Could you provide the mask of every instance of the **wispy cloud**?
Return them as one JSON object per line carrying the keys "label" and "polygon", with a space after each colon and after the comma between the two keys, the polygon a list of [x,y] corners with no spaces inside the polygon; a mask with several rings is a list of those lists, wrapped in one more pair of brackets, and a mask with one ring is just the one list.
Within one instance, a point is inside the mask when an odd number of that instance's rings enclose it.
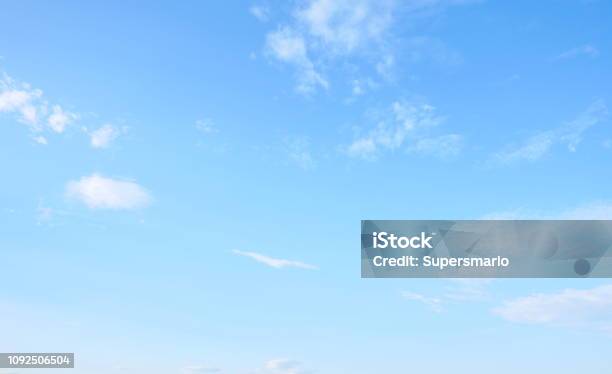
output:
{"label": "wispy cloud", "polygon": [[379,42],[391,24],[394,7],[394,1],[376,1],[360,0],[356,1],[330,0],[313,0],[306,2],[303,6],[298,8],[295,14],[298,22],[305,28],[310,36],[315,39],[329,51],[336,54],[347,54],[372,42]]}
{"label": "wispy cloud", "polygon": [[289,137],[284,140],[286,150],[290,162],[296,165],[300,168],[304,170],[312,170],[316,168],[316,162],[314,157],[310,149],[310,143],[308,138],[302,137]]}
{"label": "wispy cloud", "polygon": [[115,139],[119,137],[122,132],[122,130],[110,124],[105,124],[99,128],[89,133],[90,137],[90,143],[93,148],[108,148]]}
{"label": "wispy cloud", "polygon": [[402,297],[406,299],[411,301],[415,301],[419,302],[423,304],[433,311],[437,313],[442,312],[442,299],[435,297],[431,297],[418,293],[410,291],[402,291],[401,293]]}
{"label": "wispy cloud", "polygon": [[265,265],[278,269],[283,268],[297,268],[311,270],[317,270],[319,267],[312,265],[308,264],[298,261],[282,259],[275,258],[264,255],[259,253],[253,252],[243,251],[237,250],[233,250],[232,253],[241,256],[247,257]]}
{"label": "wispy cloud", "polygon": [[463,146],[463,136],[456,134],[447,134],[439,136],[431,136],[431,130],[443,122],[445,118],[437,114],[435,107],[427,104],[417,104],[404,101],[396,101],[391,106],[390,114],[378,120],[377,124],[363,135],[355,137],[354,141],[343,149],[349,156],[367,159],[374,159],[385,151],[394,151],[400,149],[404,149],[409,152],[446,157],[457,155]]}
{"label": "wispy cloud", "polygon": [[266,22],[269,20],[270,14],[270,10],[267,6],[263,5],[253,5],[249,8],[249,12],[256,18],[260,21],[262,22]]}
{"label": "wispy cloud", "polygon": [[268,34],[266,38],[266,46],[268,54],[280,61],[291,64],[296,68],[297,80],[297,91],[304,94],[311,94],[319,88],[327,89],[329,85],[327,80],[317,71],[307,52],[306,43],[303,37],[292,29],[288,27],[282,27],[277,30]]}
{"label": "wispy cloud", "polygon": [[204,134],[213,134],[219,132],[218,128],[215,125],[214,121],[210,119],[199,119],[201,120],[197,120],[195,126],[197,130]]}
{"label": "wispy cloud", "polygon": [[456,134],[449,134],[436,137],[431,137],[419,139],[412,145],[407,148],[411,152],[427,155],[432,155],[441,158],[449,158],[458,155],[462,150],[464,141],[463,136]]}
{"label": "wispy cloud", "polygon": [[421,293],[410,291],[402,291],[401,296],[408,300],[421,303],[431,310],[437,313],[443,312],[446,305],[454,303],[458,303],[480,301],[486,300],[489,296],[488,286],[494,281],[491,279],[448,279],[450,285],[442,292],[438,295],[428,295]]}
{"label": "wispy cloud", "polygon": [[581,46],[575,47],[561,53],[555,57],[556,60],[560,60],[574,58],[578,57],[583,56],[591,58],[599,57],[600,51],[596,47],[590,44],[586,44]]}
{"label": "wispy cloud", "polygon": [[589,289],[567,289],[554,293],[540,293],[505,301],[502,306],[492,309],[493,313],[510,322],[538,325],[596,329],[607,332],[612,332],[612,285],[605,285]]}
{"label": "wispy cloud", "polygon": [[[472,1],[436,0],[414,1],[404,4],[391,0],[306,0],[297,4],[290,13],[290,18],[278,25],[276,30],[268,33],[266,39],[266,49],[280,61],[293,65],[297,72],[299,92],[311,94],[319,89],[327,89],[330,85],[320,72],[322,66],[341,60],[358,57],[374,67],[382,79],[389,79],[396,65],[395,49],[389,47],[389,41],[403,39],[392,34],[393,25],[398,15],[419,14],[424,16],[426,10],[440,9],[447,6],[465,4]],[[406,40],[406,49],[421,50],[436,59],[450,60],[449,48],[440,48],[441,42],[424,38]]]}
{"label": "wispy cloud", "polygon": [[603,100],[596,100],[583,112],[575,119],[560,127],[551,130],[543,131],[532,136],[527,139],[520,146],[508,146],[503,150],[496,153],[489,160],[489,164],[510,164],[522,161],[535,161],[548,154],[555,145],[565,145],[570,152],[576,152],[578,144],[582,141],[585,132],[595,125],[603,121],[608,116],[608,110],[606,105]]}
{"label": "wispy cloud", "polygon": [[282,358],[280,359],[274,359],[267,361],[264,365],[264,372],[272,374],[306,374],[311,372],[304,369],[302,363],[296,360]]}
{"label": "wispy cloud", "polygon": [[83,177],[78,180],[68,182],[66,186],[66,196],[70,198],[81,202],[91,209],[102,209],[125,210],[136,209],[146,207],[152,200],[150,193],[136,182],[105,177],[98,174],[91,174],[93,175]]}

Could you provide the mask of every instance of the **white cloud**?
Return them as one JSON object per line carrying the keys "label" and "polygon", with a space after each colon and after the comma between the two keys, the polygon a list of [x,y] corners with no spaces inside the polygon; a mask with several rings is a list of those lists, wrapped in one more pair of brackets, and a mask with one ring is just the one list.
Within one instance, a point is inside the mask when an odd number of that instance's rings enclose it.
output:
{"label": "white cloud", "polygon": [[195,125],[197,130],[205,134],[210,134],[219,132],[218,131],[218,130],[211,119],[206,119],[196,120],[196,125]]}
{"label": "white cloud", "polygon": [[584,56],[592,58],[598,57],[600,53],[598,49],[594,46],[590,44],[586,44],[581,46],[570,49],[558,55],[555,59],[566,59],[573,58],[581,56]]}
{"label": "white cloud", "polygon": [[242,251],[238,250],[233,250],[232,252],[237,255],[247,257],[252,259],[258,262],[274,268],[286,268],[290,267],[311,270],[317,270],[318,267],[298,261],[274,258],[261,254],[253,252]]}
{"label": "white cloud", "polygon": [[433,155],[442,158],[446,158],[458,155],[463,147],[463,136],[456,134],[449,134],[436,137],[418,139],[415,144],[409,148],[410,151],[427,155]]}
{"label": "white cloud", "polygon": [[90,133],[90,143],[92,147],[97,148],[105,148],[109,147],[114,140],[121,134],[121,131],[117,128],[110,124],[106,124],[95,130]]}
{"label": "white cloud", "polygon": [[264,371],[268,373],[275,374],[306,374],[309,372],[302,368],[302,364],[295,360],[287,359],[283,358],[281,359],[274,359],[267,361],[264,365]]}
{"label": "white cloud", "polygon": [[460,278],[456,279],[448,279],[452,284],[452,286],[448,288],[447,292],[444,296],[445,299],[449,300],[465,302],[466,301],[479,301],[488,298],[489,294],[488,287],[493,281],[493,279],[487,279],[483,278],[481,279]]}
{"label": "white cloud", "polygon": [[71,123],[79,117],[75,114],[64,110],[58,105],[54,105],[52,109],[52,113],[48,116],[47,122],[49,126],[54,132],[59,133],[63,133],[67,125]]}
{"label": "white cloud", "polygon": [[313,93],[318,88],[328,88],[327,80],[319,73],[321,66],[332,69],[332,63],[340,59],[346,60],[357,57],[365,59],[366,63],[373,64],[378,74],[387,80],[391,79],[396,62],[395,50],[419,49],[425,52],[419,54],[445,63],[457,61],[457,54],[435,39],[420,38],[420,43],[415,45],[415,38],[409,39],[407,46],[403,36],[393,35],[393,25],[401,15],[405,22],[413,22],[412,15],[423,17],[434,14],[437,9],[474,2],[467,0],[421,0],[406,2],[400,2],[393,0],[306,0],[300,2],[292,9],[290,18],[281,24],[277,31],[268,33],[266,44],[268,50],[275,41],[278,45],[280,37],[286,40],[285,47],[291,46],[291,58],[277,50],[276,55],[279,60],[293,65],[298,72],[299,92]]}
{"label": "white cloud", "polygon": [[83,203],[91,209],[112,209],[116,210],[127,209],[136,209],[148,206],[152,200],[148,191],[135,182],[108,178],[97,174],[93,174],[74,181],[68,182],[66,188],[66,195],[70,198],[77,200]]}
{"label": "white cloud", "polygon": [[6,74],[0,80],[0,113],[11,113],[16,114],[19,121],[27,125],[33,130],[39,130],[39,115],[44,109],[44,104],[41,99],[43,95],[42,91],[38,89],[33,89],[28,83],[18,83]]}
{"label": "white cloud", "polygon": [[306,45],[304,38],[289,27],[280,27],[277,31],[269,33],[266,38],[266,46],[268,53],[280,61],[291,64],[296,68],[297,74],[297,91],[304,94],[308,94],[314,92],[318,88],[328,89],[328,83],[315,68],[308,55]]}
{"label": "white cloud", "polygon": [[431,296],[411,291],[402,291],[401,296],[408,300],[421,303],[434,312],[439,313],[443,311],[445,306],[454,303],[460,303],[480,301],[486,300],[489,296],[488,286],[494,281],[491,279],[449,279],[450,286],[446,287],[445,292],[441,292],[436,296]]}
{"label": "white cloud", "polygon": [[285,143],[287,150],[288,156],[290,161],[299,167],[304,170],[313,170],[316,166],[316,162],[310,150],[310,146],[308,138],[298,137],[295,138],[289,138],[285,139]]}
{"label": "white cloud", "polygon": [[263,5],[254,5],[249,8],[250,13],[261,22],[267,22],[269,19],[270,15],[270,11],[268,7]]}
{"label": "white cloud", "polygon": [[334,53],[344,54],[349,53],[372,42],[380,41],[391,24],[394,1],[380,0],[376,1],[366,0],[351,1],[347,0],[310,0],[304,6],[296,11],[296,18],[307,30],[310,35]]}
{"label": "white cloud", "polygon": [[603,100],[596,100],[582,113],[575,119],[556,129],[541,132],[530,137],[520,146],[509,147],[493,155],[490,161],[495,164],[509,164],[521,161],[535,161],[541,158],[550,152],[553,146],[557,144],[566,145],[569,151],[575,152],[579,143],[581,142],[585,132],[593,126],[601,122],[607,117],[608,110]]}
{"label": "white cloud", "polygon": [[48,140],[43,136],[36,136],[32,139],[37,143],[42,145],[46,145],[48,144]]}
{"label": "white cloud", "polygon": [[435,297],[429,297],[422,294],[417,293],[409,291],[402,291],[401,293],[402,297],[408,300],[415,301],[419,302],[425,305],[433,311],[437,313],[442,312],[442,299]]}
{"label": "white cloud", "polygon": [[395,66],[395,57],[391,54],[387,53],[377,62],[375,67],[378,74],[386,79],[391,79],[392,74]]}
{"label": "white cloud", "polygon": [[56,133],[61,133],[65,131],[66,126],[78,119],[78,114],[66,111],[59,105],[53,105],[50,114],[48,112],[48,102],[44,99],[42,90],[33,88],[27,83],[18,83],[6,74],[0,80],[0,113],[10,113],[16,115],[18,121],[27,125],[32,131],[37,132],[45,130],[41,124],[46,122],[49,129]]}
{"label": "white cloud", "polygon": [[383,151],[393,151],[405,147],[407,151],[416,152],[444,157],[456,155],[460,151],[462,144],[462,136],[455,134],[451,134],[434,137],[428,135],[429,131],[443,122],[444,118],[436,114],[436,110],[433,106],[426,104],[415,104],[396,100],[391,107],[390,115],[378,121],[377,125],[365,134],[356,138],[345,150],[349,156],[367,159],[374,159]]}
{"label": "white cloud", "polygon": [[506,301],[502,306],[493,309],[493,313],[511,322],[530,324],[597,329],[608,332],[612,332],[612,285],[604,285],[589,289],[568,289],[555,293],[541,293]]}

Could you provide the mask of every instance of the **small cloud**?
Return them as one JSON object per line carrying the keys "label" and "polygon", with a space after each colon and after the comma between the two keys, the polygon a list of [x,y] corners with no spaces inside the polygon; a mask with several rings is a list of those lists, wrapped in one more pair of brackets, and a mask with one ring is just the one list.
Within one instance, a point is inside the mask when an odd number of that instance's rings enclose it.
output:
{"label": "small cloud", "polygon": [[570,49],[562,53],[555,57],[555,60],[560,60],[574,58],[578,57],[583,56],[591,58],[595,58],[599,56],[600,52],[596,47],[590,44],[586,44],[581,46]]}
{"label": "small cloud", "polygon": [[454,285],[450,287],[444,297],[445,299],[449,300],[465,302],[468,301],[478,301],[485,300],[489,295],[488,287],[493,281],[493,279],[484,279],[486,278],[479,279],[460,278],[448,280]]}
{"label": "small cloud", "polygon": [[236,250],[233,250],[232,253],[241,256],[247,257],[252,259],[258,262],[277,269],[284,268],[298,268],[310,270],[317,270],[318,267],[298,261],[282,259],[273,258],[259,253]]}
{"label": "small cloud", "polygon": [[152,199],[149,192],[135,182],[108,178],[97,174],[93,174],[74,181],[68,182],[66,186],[66,193],[67,197],[81,202],[91,209],[99,209],[128,210],[142,208],[148,206]]}
{"label": "small cloud", "polygon": [[78,119],[78,115],[64,110],[58,105],[54,105],[52,108],[52,112],[47,119],[47,123],[52,130],[57,133],[62,133],[69,124]]}
{"label": "small cloud", "polygon": [[494,154],[490,159],[490,163],[497,164],[510,164],[522,161],[536,161],[549,153],[553,146],[559,144],[566,145],[570,152],[576,152],[578,144],[582,141],[585,132],[597,124],[605,120],[608,114],[608,110],[603,100],[596,100],[583,112],[575,119],[555,129],[540,132],[527,139],[522,145],[516,146],[509,146],[505,149]]}
{"label": "small cloud", "polygon": [[310,146],[308,138],[297,138],[289,138],[285,139],[285,144],[288,154],[289,160],[300,168],[304,170],[312,170],[316,168],[316,163],[314,158],[310,150]]}
{"label": "small cloud", "polygon": [[370,78],[363,78],[361,79],[353,79],[351,82],[351,92],[353,97],[359,96],[363,95],[369,91],[375,89],[379,85]]}
{"label": "small cloud", "polygon": [[307,1],[294,12],[297,20],[308,32],[309,36],[313,38],[319,44],[324,46],[333,54],[348,54],[367,45],[381,43],[393,20],[392,14],[395,8],[394,2],[386,1],[373,1],[363,0],[354,2],[319,0]]}
{"label": "small cloud", "polygon": [[491,311],[507,321],[525,324],[577,328],[588,328],[612,333],[612,285],[603,285],[589,289],[567,289],[554,293],[539,293],[506,301],[500,306]]}
{"label": "small cloud", "polygon": [[268,373],[275,374],[306,374],[310,371],[303,370],[301,362],[290,359],[282,358],[280,359],[274,359],[267,361],[264,365],[264,371]]}
{"label": "small cloud", "polygon": [[441,158],[447,158],[455,156],[461,152],[463,145],[463,136],[456,134],[449,134],[436,137],[426,138],[417,140],[414,145],[410,146],[408,149],[409,151],[426,155],[432,155]]}
{"label": "small cloud", "polygon": [[11,113],[16,114],[18,121],[27,125],[34,131],[40,131],[39,121],[39,117],[45,109],[44,101],[42,102],[43,91],[39,89],[33,89],[28,83],[18,83],[5,73],[0,80],[0,113]]}
{"label": "small cloud", "polygon": [[389,54],[385,54],[377,63],[375,67],[378,74],[384,78],[390,80],[393,75],[393,71],[395,66],[395,59],[393,55]]}
{"label": "small cloud", "polygon": [[384,151],[394,151],[403,147],[407,151],[444,157],[448,157],[458,154],[462,147],[463,139],[460,135],[451,134],[434,137],[428,135],[432,128],[436,127],[444,121],[443,117],[437,115],[436,110],[433,106],[426,104],[417,104],[401,101],[397,101],[392,104],[390,113],[386,117],[379,120],[376,126],[363,135],[358,137],[344,149],[349,156],[365,159],[374,159]]}
{"label": "small cloud", "polygon": [[401,296],[405,299],[421,303],[434,312],[440,313],[444,310],[444,306],[448,304],[481,301],[486,300],[489,296],[488,286],[494,281],[491,279],[449,279],[450,286],[446,287],[446,291],[436,296],[431,296],[411,291],[402,291]]}
{"label": "small cloud", "polygon": [[48,143],[47,139],[43,136],[36,136],[32,139],[38,144],[45,145],[49,144]]}
{"label": "small cloud", "polygon": [[270,11],[268,7],[263,5],[254,5],[249,8],[250,13],[261,22],[267,22],[269,19],[270,15]]}
{"label": "small cloud", "polygon": [[36,220],[36,221],[38,225],[40,225],[44,223],[49,222],[53,217],[54,212],[52,208],[44,206],[40,203],[37,209]]}
{"label": "small cloud", "polygon": [[408,300],[420,302],[436,313],[442,312],[442,299],[434,297],[429,297],[419,293],[408,291],[402,291],[401,293],[402,297]]}
{"label": "small cloud", "polygon": [[215,126],[213,121],[209,119],[203,119],[201,120],[197,120],[196,123],[196,129],[204,134],[211,134],[219,132],[217,128]]}
{"label": "small cloud", "polygon": [[106,124],[95,130],[90,133],[90,143],[93,148],[105,148],[109,147],[114,140],[121,134],[121,130],[117,128],[110,124]]}

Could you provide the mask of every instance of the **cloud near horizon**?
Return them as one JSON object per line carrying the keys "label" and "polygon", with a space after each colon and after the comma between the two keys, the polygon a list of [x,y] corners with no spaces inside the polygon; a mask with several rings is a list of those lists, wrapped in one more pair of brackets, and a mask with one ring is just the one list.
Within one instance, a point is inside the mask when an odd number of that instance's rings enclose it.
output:
{"label": "cloud near horizon", "polygon": [[605,332],[612,333],[612,283],[589,289],[567,289],[552,293],[538,293],[505,301],[502,305],[492,310],[493,313],[510,322],[535,325],[539,325],[560,327],[587,328]]}

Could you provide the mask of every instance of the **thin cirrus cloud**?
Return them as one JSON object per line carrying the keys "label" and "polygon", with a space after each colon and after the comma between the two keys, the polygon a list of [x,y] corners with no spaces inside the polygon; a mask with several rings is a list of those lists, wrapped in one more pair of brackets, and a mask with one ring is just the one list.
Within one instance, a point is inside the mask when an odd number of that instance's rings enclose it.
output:
{"label": "thin cirrus cloud", "polygon": [[260,21],[262,22],[266,22],[269,20],[270,16],[270,10],[267,6],[263,5],[253,5],[249,8],[249,12],[256,18]]}
{"label": "thin cirrus cloud", "polygon": [[263,372],[273,374],[306,374],[310,372],[304,369],[302,363],[296,360],[289,359],[283,358],[277,359],[272,359],[265,362]]}
{"label": "thin cirrus cloud", "polygon": [[586,44],[581,46],[580,46],[567,50],[555,57],[555,60],[562,60],[580,57],[581,56],[592,58],[598,57],[600,53],[598,48],[590,44]]}
{"label": "thin cirrus cloud", "polygon": [[357,137],[347,146],[343,147],[346,154],[351,157],[373,160],[385,152],[390,152],[402,149],[408,152],[445,158],[456,155],[461,151],[463,144],[463,136],[455,134],[432,135],[433,129],[439,126],[446,118],[437,114],[436,108],[428,104],[419,104],[403,101],[396,101],[391,106],[391,110],[380,119],[378,119],[376,125]]}
{"label": "thin cirrus cloud", "polygon": [[136,182],[105,177],[98,174],[94,174],[72,181],[68,182],[66,186],[66,196],[71,199],[81,202],[91,209],[126,210],[132,210],[146,207],[151,203],[152,199],[150,193]]}
{"label": "thin cirrus cloud", "polygon": [[297,80],[296,90],[303,94],[311,94],[319,88],[327,89],[329,85],[328,81],[315,68],[314,64],[308,54],[305,39],[301,35],[290,28],[286,27],[282,27],[277,30],[269,33],[266,37],[266,48],[267,54],[272,56],[280,61],[294,66],[296,70]]}
{"label": "thin cirrus cloud", "polygon": [[402,297],[407,300],[414,301],[424,304],[426,306],[434,312],[438,313],[442,312],[442,304],[443,302],[441,298],[427,296],[423,294],[411,291],[402,291],[401,294]]}
{"label": "thin cirrus cloud", "polygon": [[[321,89],[326,90],[331,85],[321,70],[337,60],[358,57],[375,69],[381,78],[389,80],[396,64],[395,49],[390,48],[390,40],[401,42],[403,38],[392,33],[393,26],[399,16],[420,15],[435,14],[435,10],[449,6],[467,4],[475,1],[438,0],[416,1],[403,3],[390,0],[359,0],[355,1],[339,0],[308,0],[298,3],[291,11],[289,17],[267,33],[265,47],[268,55],[281,62],[293,66],[297,79],[296,90],[301,93],[310,94]],[[421,39],[425,42],[415,46],[413,39],[403,47],[410,50],[412,55],[429,55],[437,59],[441,57],[448,61],[448,54],[441,56],[440,41]],[[259,8],[251,8],[251,13],[261,21],[263,15]],[[349,80],[354,82],[355,76]]]}
{"label": "thin cirrus cloud", "polygon": [[298,261],[269,257],[269,256],[254,252],[245,251],[237,250],[232,250],[232,253],[236,255],[245,257],[250,258],[254,260],[267,266],[272,267],[277,269],[286,268],[296,268],[310,270],[317,270],[319,267]]}
{"label": "thin cirrus cloud", "polygon": [[570,152],[575,152],[579,144],[583,139],[585,133],[592,127],[607,119],[608,109],[604,101],[600,99],[590,104],[586,109],[573,120],[557,128],[540,132],[526,139],[521,145],[515,146],[508,146],[504,149],[492,155],[489,160],[489,164],[496,165],[505,165],[525,161],[532,162],[540,159],[546,155],[557,145],[565,145]]}
{"label": "thin cirrus cloud", "polygon": [[310,149],[310,143],[308,138],[302,137],[288,137],[284,141],[289,161],[303,170],[307,171],[315,169],[317,165],[317,163]]}
{"label": "thin cirrus cloud", "polygon": [[491,310],[494,314],[508,321],[516,323],[558,327],[585,328],[612,333],[612,283],[588,289],[567,289],[553,293],[538,293],[505,301],[502,305]]}
{"label": "thin cirrus cloud", "polygon": [[390,25],[393,3],[388,1],[377,1],[361,0],[354,3],[340,0],[311,0],[297,6],[293,9],[289,24],[285,23],[266,35],[266,49],[269,55],[279,61],[293,66],[296,72],[296,90],[303,94],[310,94],[320,89],[327,89],[329,85],[328,81],[323,75],[311,56],[348,56],[361,47],[372,42],[380,42],[384,34]]}
{"label": "thin cirrus cloud", "polygon": [[443,312],[447,304],[482,301],[489,298],[489,292],[488,288],[493,280],[489,279],[449,279],[450,285],[444,289],[445,291],[436,295],[432,295],[411,291],[402,291],[401,295],[404,299],[422,304],[433,312],[438,313]]}

